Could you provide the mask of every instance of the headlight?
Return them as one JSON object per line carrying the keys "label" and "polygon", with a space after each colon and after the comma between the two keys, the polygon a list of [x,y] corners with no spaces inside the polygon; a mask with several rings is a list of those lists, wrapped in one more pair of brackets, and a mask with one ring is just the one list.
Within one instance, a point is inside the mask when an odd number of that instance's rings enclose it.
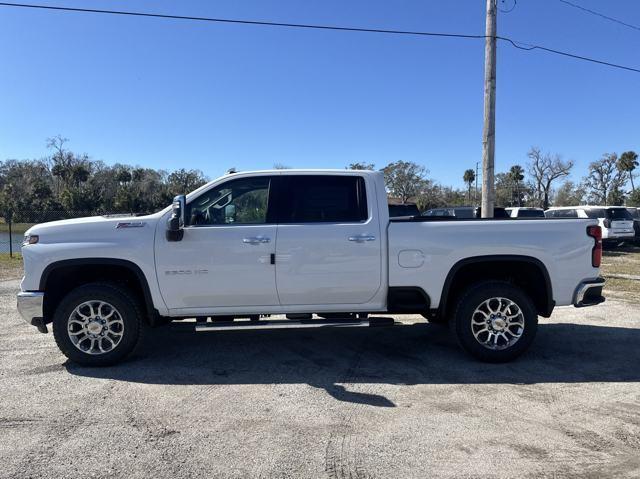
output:
{"label": "headlight", "polygon": [[39,236],[37,235],[33,235],[25,234],[24,237],[23,241],[22,246],[33,244],[35,244],[39,242]]}

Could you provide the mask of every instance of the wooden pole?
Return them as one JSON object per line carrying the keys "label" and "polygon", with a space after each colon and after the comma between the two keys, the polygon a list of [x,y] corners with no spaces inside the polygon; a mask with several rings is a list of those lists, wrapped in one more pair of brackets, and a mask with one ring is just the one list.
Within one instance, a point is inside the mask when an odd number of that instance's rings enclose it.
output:
{"label": "wooden pole", "polygon": [[11,216],[8,222],[9,238],[9,254],[10,258],[13,258],[13,248],[12,239],[13,241],[12,234],[12,219]]}
{"label": "wooden pole", "polygon": [[486,11],[486,30],[485,53],[484,98],[483,154],[482,156],[483,166],[482,189],[482,218],[492,218],[494,213],[495,193],[494,167],[495,149],[495,109],[496,87],[496,59],[497,9],[496,0],[487,0]]}

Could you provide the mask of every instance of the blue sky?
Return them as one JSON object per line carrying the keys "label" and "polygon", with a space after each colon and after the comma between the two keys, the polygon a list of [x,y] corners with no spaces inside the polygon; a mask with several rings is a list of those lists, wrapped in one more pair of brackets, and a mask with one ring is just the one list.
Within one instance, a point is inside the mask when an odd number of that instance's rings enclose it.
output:
{"label": "blue sky", "polygon": [[[242,170],[272,167],[276,162],[295,167],[343,167],[353,161],[372,162],[379,168],[397,159],[424,164],[437,181],[462,187],[462,173],[481,159],[484,40],[438,39],[229,25],[5,8],[0,10],[0,159],[45,157],[45,138],[60,134],[70,139],[70,148],[109,163],[120,162],[164,169],[199,168],[213,179],[232,166]],[[575,178],[582,177],[589,162],[610,151],[640,150],[640,75],[537,52],[521,52],[501,42],[498,52],[497,136],[496,171],[505,170],[514,163],[526,164],[526,151],[534,145],[576,161]],[[42,4],[290,22],[479,34],[484,34],[484,0],[431,1],[427,0],[214,0],[38,1]],[[640,32],[591,16],[555,0],[519,0],[513,12],[498,15],[498,32],[504,36],[640,68]],[[633,0],[574,0],[581,5],[640,25],[640,2]]]}

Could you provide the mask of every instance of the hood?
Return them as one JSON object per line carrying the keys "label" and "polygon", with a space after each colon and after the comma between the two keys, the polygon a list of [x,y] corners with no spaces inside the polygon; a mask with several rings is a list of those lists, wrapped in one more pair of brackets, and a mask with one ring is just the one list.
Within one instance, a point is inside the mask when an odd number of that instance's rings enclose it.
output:
{"label": "hood", "polygon": [[93,241],[109,241],[119,234],[131,234],[136,231],[140,232],[150,229],[154,229],[161,214],[157,213],[152,215],[142,216],[96,216],[54,221],[35,225],[28,229],[24,235],[40,235],[40,243],[74,242]]}

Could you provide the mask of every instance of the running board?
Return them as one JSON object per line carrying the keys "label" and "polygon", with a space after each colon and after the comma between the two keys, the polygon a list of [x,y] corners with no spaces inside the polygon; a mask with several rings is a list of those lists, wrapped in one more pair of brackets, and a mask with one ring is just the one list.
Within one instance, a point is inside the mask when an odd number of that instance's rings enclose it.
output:
{"label": "running board", "polygon": [[248,330],[271,329],[288,329],[311,328],[356,327],[372,327],[391,326],[395,324],[394,319],[389,317],[372,317],[367,319],[319,320],[312,319],[304,320],[269,320],[249,321],[245,320],[225,322],[197,323],[195,328],[196,332],[230,330]]}

